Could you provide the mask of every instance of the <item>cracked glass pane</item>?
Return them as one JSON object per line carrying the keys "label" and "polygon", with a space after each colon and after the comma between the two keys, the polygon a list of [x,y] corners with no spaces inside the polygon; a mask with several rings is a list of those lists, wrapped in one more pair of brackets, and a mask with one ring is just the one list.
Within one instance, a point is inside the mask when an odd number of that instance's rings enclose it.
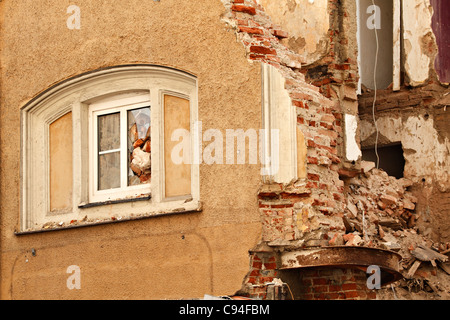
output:
{"label": "cracked glass pane", "polygon": [[129,160],[128,185],[131,186],[150,183],[151,179],[151,133],[150,135],[151,128],[150,107],[146,107],[142,108],[129,110],[127,115],[128,129],[128,144]]}

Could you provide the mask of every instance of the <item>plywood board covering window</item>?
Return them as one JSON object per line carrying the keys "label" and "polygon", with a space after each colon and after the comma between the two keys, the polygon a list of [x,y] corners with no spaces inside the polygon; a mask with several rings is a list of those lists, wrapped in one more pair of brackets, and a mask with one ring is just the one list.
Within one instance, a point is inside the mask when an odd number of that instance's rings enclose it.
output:
{"label": "plywood board covering window", "polygon": [[175,163],[172,158],[172,152],[177,144],[183,143],[179,141],[172,141],[171,137],[175,131],[180,129],[186,132],[190,132],[190,102],[188,99],[166,94],[164,97],[164,124],[165,176],[165,197],[168,198],[184,196],[189,196],[191,193],[191,166],[189,163],[189,157],[185,157],[185,155],[179,155],[188,161],[184,161],[180,164]]}
{"label": "plywood board covering window", "polygon": [[72,210],[73,178],[73,146],[72,123],[72,113],[70,112],[51,123],[49,127],[50,151],[50,212],[66,212]]}

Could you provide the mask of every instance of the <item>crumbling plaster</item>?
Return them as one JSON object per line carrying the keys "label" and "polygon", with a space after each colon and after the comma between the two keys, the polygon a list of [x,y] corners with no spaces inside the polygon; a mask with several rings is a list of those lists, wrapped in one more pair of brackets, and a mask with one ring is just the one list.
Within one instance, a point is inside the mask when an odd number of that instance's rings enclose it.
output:
{"label": "crumbling plaster", "polygon": [[434,64],[434,60],[437,50],[436,42],[432,27],[432,23],[433,9],[429,0],[403,0],[403,29],[404,60],[404,69],[410,85],[415,86],[423,84],[430,77],[430,70],[433,70]]}
{"label": "crumbling plaster", "polygon": [[[404,176],[419,184],[423,178],[429,184],[436,182],[441,192],[446,192],[450,190],[450,186],[448,182],[450,181],[450,142],[447,137],[443,138],[438,133],[434,124],[434,119],[430,117],[427,119],[422,115],[417,115],[405,117],[397,116],[391,114],[387,114],[377,118],[377,124],[383,144],[401,142],[403,147],[405,160],[406,162]],[[372,145],[374,141],[373,138],[376,132],[373,121],[367,120],[361,120],[361,138],[364,144]]]}
{"label": "crumbling plaster", "polygon": [[299,54],[304,58],[306,64],[309,64],[322,58],[327,52],[329,48],[328,33],[329,27],[328,0],[317,0],[313,1],[307,0],[282,0],[278,1],[268,0],[257,0],[258,3],[262,5],[267,13],[275,24],[280,25],[282,29],[289,33],[289,37],[282,42],[290,48],[290,49]]}

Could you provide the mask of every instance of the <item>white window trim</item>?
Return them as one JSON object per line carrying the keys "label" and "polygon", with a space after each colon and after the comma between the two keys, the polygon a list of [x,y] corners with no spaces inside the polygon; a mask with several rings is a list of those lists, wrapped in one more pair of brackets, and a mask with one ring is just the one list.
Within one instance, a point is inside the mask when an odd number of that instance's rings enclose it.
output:
{"label": "white window trim", "polygon": [[262,69],[262,84],[263,100],[262,109],[264,134],[263,141],[262,159],[264,159],[264,167],[263,178],[265,183],[282,183],[287,184],[298,179],[297,148],[297,117],[296,110],[285,87],[285,79],[275,67],[264,62],[261,67]]}
{"label": "white window trim", "polygon": [[[150,184],[145,184],[134,186],[125,186],[128,182],[128,174],[127,131],[123,129],[127,122],[127,111],[133,109],[147,107],[151,108],[151,102],[148,94],[143,94],[124,98],[119,96],[115,101],[99,102],[91,105],[89,109],[89,122],[90,126],[89,135],[90,146],[89,151],[89,172],[93,172],[89,176],[89,196],[90,202],[99,202],[120,200],[128,198],[135,198],[143,194],[151,195]],[[121,152],[121,187],[113,190],[104,190],[100,191],[96,190],[98,183],[98,146],[97,139],[98,135],[97,120],[98,116],[115,113],[120,113],[120,120],[121,126],[120,135],[121,147],[117,150]]]}
{"label": "white window trim", "polygon": [[[163,93],[176,94],[189,98],[191,107],[191,140],[193,146],[196,135],[194,132],[195,124],[198,119],[198,95],[196,78],[184,72],[162,67],[146,65],[116,67],[89,73],[66,81],[49,89],[21,108],[21,145],[21,231],[28,231],[41,228],[47,222],[60,222],[69,223],[73,220],[81,221],[87,215],[89,220],[99,220],[131,214],[138,216],[151,216],[176,212],[200,210],[199,164],[194,163],[191,167],[191,197],[187,199],[165,199],[163,193],[164,187],[164,153],[159,151],[163,144]],[[125,93],[136,94],[150,92],[151,105],[152,167],[151,200],[108,205],[108,210],[104,210],[102,206],[89,206],[96,203],[90,199],[88,182],[90,174],[89,161],[89,105],[102,101],[106,103],[107,99],[114,99],[114,95]],[[49,156],[48,125],[67,113],[72,111],[73,127],[73,209],[69,214],[49,214],[49,189],[48,174]]]}

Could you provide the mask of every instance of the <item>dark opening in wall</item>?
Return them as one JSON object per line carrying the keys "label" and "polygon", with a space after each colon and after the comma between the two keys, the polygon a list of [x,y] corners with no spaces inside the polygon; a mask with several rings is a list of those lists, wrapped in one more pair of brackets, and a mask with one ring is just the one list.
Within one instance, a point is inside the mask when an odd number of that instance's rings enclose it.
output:
{"label": "dark opening in wall", "polygon": [[[401,144],[393,144],[395,145],[381,146],[378,147],[378,153],[380,161],[380,168],[387,172],[390,176],[394,176],[398,179],[403,178],[404,174],[405,162],[403,151],[403,148]],[[377,163],[377,158],[375,150],[376,148],[373,147],[369,148],[363,149],[363,154],[362,159],[366,161],[371,161]]]}

